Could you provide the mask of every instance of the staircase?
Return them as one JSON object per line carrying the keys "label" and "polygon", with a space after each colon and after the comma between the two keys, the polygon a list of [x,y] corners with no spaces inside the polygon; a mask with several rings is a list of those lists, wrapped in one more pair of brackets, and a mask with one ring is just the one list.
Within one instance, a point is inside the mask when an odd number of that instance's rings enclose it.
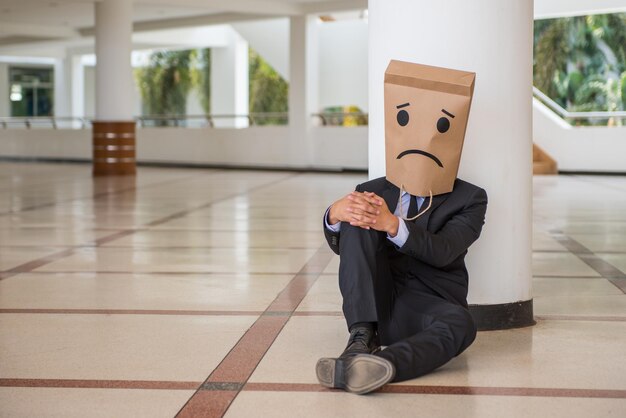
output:
{"label": "staircase", "polygon": [[533,175],[554,175],[558,174],[558,169],[556,161],[551,157],[540,147],[533,143]]}

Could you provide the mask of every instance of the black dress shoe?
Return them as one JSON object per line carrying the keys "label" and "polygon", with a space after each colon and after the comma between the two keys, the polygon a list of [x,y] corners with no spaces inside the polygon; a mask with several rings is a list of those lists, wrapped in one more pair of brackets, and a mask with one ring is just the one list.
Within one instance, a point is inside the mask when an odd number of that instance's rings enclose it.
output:
{"label": "black dress shoe", "polygon": [[365,394],[376,390],[391,381],[395,375],[395,367],[390,361],[378,356],[366,354],[358,354],[343,358],[323,358],[319,360],[316,366],[316,372],[318,380],[321,385],[326,387],[343,389],[349,392],[357,394]]}
{"label": "black dress shoe", "polygon": [[378,335],[373,329],[366,327],[354,327],[351,331],[347,345],[340,357],[346,357],[359,354],[372,354],[380,350],[380,344]]}

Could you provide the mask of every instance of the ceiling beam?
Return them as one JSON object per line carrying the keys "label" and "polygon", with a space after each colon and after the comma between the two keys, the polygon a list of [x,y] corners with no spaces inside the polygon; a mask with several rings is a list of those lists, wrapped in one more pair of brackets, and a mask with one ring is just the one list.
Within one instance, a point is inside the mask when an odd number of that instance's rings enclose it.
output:
{"label": "ceiling beam", "polygon": [[[217,14],[211,14],[177,18],[138,22],[133,23],[133,32],[141,32],[168,29],[203,26],[222,24],[253,20],[269,19],[279,17],[281,15],[264,15],[236,13],[221,13]],[[95,28],[84,28],[79,30],[80,35],[84,37],[93,37],[95,33]]]}
{"label": "ceiling beam", "polygon": [[0,35],[13,37],[26,37],[49,38],[74,38],[80,36],[79,32],[69,27],[33,24],[8,22],[4,21],[0,23]]}
{"label": "ceiling beam", "polygon": [[602,14],[626,12],[626,5],[624,0],[534,0],[534,13],[535,19],[540,19],[577,16],[598,14]]}
{"label": "ceiling beam", "polygon": [[310,2],[301,4],[300,10],[302,14],[313,14],[326,13],[356,10],[364,10],[368,8],[368,0],[338,0],[336,1]]}
{"label": "ceiling beam", "polygon": [[302,14],[302,10],[299,4],[285,0],[178,0],[175,2],[171,0],[136,0],[138,4],[154,5],[173,6],[174,4],[178,7],[192,7],[204,9],[207,13],[213,10],[219,12],[241,13],[263,15],[280,15],[285,16]]}

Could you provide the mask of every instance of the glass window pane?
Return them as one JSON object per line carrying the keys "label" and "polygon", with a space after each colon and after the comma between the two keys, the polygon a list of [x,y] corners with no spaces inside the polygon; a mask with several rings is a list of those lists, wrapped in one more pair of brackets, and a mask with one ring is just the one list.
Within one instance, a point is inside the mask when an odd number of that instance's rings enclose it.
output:
{"label": "glass window pane", "polygon": [[10,67],[10,79],[12,82],[29,83],[53,83],[53,67]]}
{"label": "glass window pane", "polygon": [[53,90],[50,88],[41,89],[43,88],[37,88],[37,116],[52,116],[53,112]]}
{"label": "glass window pane", "polygon": [[43,116],[52,116],[54,109],[53,72],[53,67],[9,67],[9,76],[11,83],[9,98],[11,105],[11,116],[18,117]]}
{"label": "glass window pane", "polygon": [[[26,88],[22,87],[20,90],[22,94],[13,94],[11,102],[11,116],[17,117],[34,116],[34,88]],[[18,90],[13,88],[12,88],[13,91]]]}

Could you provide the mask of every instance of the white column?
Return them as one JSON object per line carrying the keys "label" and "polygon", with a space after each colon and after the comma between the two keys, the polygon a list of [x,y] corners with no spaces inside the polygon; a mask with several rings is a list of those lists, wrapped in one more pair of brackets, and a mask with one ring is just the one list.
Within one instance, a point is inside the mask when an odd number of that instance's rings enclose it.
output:
{"label": "white column", "polygon": [[85,117],[85,85],[84,81],[85,77],[85,69],[82,60],[82,55],[71,55],[71,72],[72,76],[71,83],[71,114],[75,117]]}
{"label": "white column", "polygon": [[132,42],[132,22],[133,0],[107,0],[95,2],[95,13],[96,21],[95,30],[96,70],[96,119],[102,121],[128,121],[133,119],[133,99],[132,92],[134,88],[132,76],[131,58]]}
{"label": "white column", "polygon": [[[248,42],[235,31],[231,29],[227,35],[227,46],[211,48],[211,113],[215,115],[247,115],[249,107],[249,93]],[[227,127],[244,128],[248,126],[248,120],[245,116],[236,118],[214,119],[215,127]]]}
{"label": "white column", "polygon": [[106,0],[95,3],[96,26],[95,31],[96,71],[96,119],[92,124],[93,150],[93,176],[132,175],[136,174],[135,145],[134,98],[133,91],[135,87],[133,82],[131,58],[132,44],[133,0]]}
{"label": "white column", "polygon": [[0,117],[7,117],[11,116],[11,103],[9,98],[10,96],[10,86],[9,73],[8,69],[9,65],[3,62],[0,62]]}
{"label": "white column", "polygon": [[486,222],[481,239],[469,249],[468,266],[470,274],[469,304],[492,305],[531,300],[532,120],[532,44],[533,0],[456,0],[436,1],[392,0],[369,0],[370,46],[370,93],[369,164],[371,177],[385,176],[383,92],[384,72],[390,58],[477,72],[475,92],[461,164],[459,177],[486,189],[489,199]]}
{"label": "white column", "polygon": [[[72,98],[72,69],[71,56],[65,55],[64,57],[56,59],[54,66],[54,116],[59,117],[64,117],[71,116],[72,108],[71,100]],[[69,122],[63,122],[62,125],[65,126]]]}
{"label": "white column", "polygon": [[297,165],[312,165],[315,160],[315,145],[312,139],[311,130],[313,122],[312,114],[321,111],[318,107],[319,87],[318,83],[319,79],[318,22],[317,16],[296,16],[290,18],[289,74],[289,100],[290,152],[292,164]]}

